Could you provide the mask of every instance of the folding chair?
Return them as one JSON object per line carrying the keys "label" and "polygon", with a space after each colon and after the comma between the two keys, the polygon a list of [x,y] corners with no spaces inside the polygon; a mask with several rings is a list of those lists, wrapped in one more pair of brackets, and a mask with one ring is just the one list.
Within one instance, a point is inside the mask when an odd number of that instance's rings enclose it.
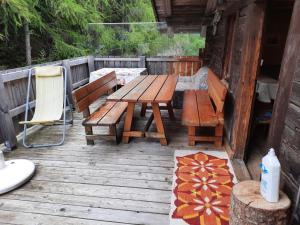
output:
{"label": "folding chair", "polygon": [[[24,124],[23,140],[23,144],[26,148],[41,147],[57,146],[62,145],[65,139],[66,123],[72,123],[73,119],[72,112],[72,108],[66,94],[66,83],[67,76],[65,68],[60,66],[45,66],[43,67],[36,67],[29,70],[28,83],[26,104],[25,117],[25,121],[20,122],[20,124]],[[37,144],[27,144],[26,141],[27,134],[26,133],[28,125],[63,125],[62,134],[62,138],[59,142],[55,143]],[[35,111],[32,119],[28,122],[28,112],[30,108],[30,103],[31,81],[33,73],[35,74],[36,86],[36,94]],[[67,101],[70,108],[71,114],[71,120],[66,121],[66,107]],[[62,115],[63,115],[63,119],[61,120]]]}

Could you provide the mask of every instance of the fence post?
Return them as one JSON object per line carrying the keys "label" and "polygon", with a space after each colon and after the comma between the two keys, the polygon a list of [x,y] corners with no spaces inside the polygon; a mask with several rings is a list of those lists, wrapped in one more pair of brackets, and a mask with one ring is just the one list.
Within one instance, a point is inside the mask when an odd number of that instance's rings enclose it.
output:
{"label": "fence post", "polygon": [[0,76],[0,125],[0,133],[2,136],[5,146],[10,150],[11,150],[17,147],[17,143],[16,132],[14,126],[13,121],[9,113],[8,96],[5,90],[4,84],[3,81],[1,74]]}
{"label": "fence post", "polygon": [[[90,56],[92,55],[88,56],[88,65],[89,73],[93,72],[94,70],[95,72],[95,60],[94,56]],[[88,74],[88,78],[90,75],[91,74]]]}
{"label": "fence post", "polygon": [[71,70],[70,63],[68,59],[67,60],[63,60],[63,61],[62,65],[66,68],[67,78],[67,95],[71,104],[74,106],[74,102],[72,97],[73,85]]}
{"label": "fence post", "polygon": [[140,59],[138,65],[139,68],[146,68],[146,57],[144,56],[140,56],[139,59]]}

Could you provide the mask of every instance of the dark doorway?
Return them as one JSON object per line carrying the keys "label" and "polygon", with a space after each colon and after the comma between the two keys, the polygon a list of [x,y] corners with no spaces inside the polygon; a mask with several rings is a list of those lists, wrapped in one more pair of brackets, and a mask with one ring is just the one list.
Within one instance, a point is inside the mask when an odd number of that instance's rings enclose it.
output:
{"label": "dark doorway", "polygon": [[252,118],[249,139],[246,154],[247,167],[248,167],[250,173],[254,179],[259,179],[260,173],[259,164],[262,158],[267,152],[266,146],[270,123],[271,123],[273,106],[278,88],[278,80],[287,36],[293,7],[293,1],[279,1],[274,0],[269,3],[266,16],[264,34],[261,53],[261,63],[256,81],[255,96],[253,107]]}

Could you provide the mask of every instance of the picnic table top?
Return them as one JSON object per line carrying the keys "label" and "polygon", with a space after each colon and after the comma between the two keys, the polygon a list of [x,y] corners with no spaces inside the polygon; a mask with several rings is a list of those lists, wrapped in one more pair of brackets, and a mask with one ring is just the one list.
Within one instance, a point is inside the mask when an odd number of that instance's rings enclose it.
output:
{"label": "picnic table top", "polygon": [[171,101],[174,93],[178,78],[178,75],[144,75],[136,78],[117,91],[110,95],[107,99],[113,101],[135,102],[144,103],[167,103]]}

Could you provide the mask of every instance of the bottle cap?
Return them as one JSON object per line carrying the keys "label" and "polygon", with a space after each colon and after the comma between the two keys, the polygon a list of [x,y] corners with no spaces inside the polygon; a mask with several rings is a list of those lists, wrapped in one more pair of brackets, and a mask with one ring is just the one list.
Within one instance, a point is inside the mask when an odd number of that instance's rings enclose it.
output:
{"label": "bottle cap", "polygon": [[274,148],[271,148],[268,153],[268,155],[273,156],[275,156],[275,152]]}

